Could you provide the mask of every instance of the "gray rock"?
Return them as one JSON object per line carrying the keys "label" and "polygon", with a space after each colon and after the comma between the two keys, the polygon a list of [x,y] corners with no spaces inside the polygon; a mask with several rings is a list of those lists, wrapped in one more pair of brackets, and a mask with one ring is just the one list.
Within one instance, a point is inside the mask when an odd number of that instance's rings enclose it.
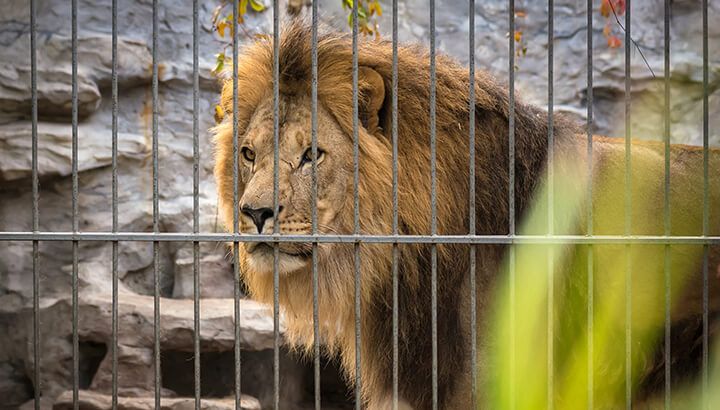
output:
{"label": "gray rock", "polygon": [[[117,356],[118,360],[117,369],[119,394],[132,397],[154,390],[154,380],[153,349],[150,347],[138,347],[119,344]],[[107,354],[101,363],[92,381],[91,390],[106,393],[112,393],[112,354]]]}
{"label": "gray rock", "polygon": [[[232,276],[232,267],[229,260],[221,254],[215,253],[208,255],[201,251],[200,262],[201,269],[199,270],[200,284],[200,297],[204,298],[215,297],[219,297],[232,298],[234,293],[234,282]],[[174,268],[175,276],[173,290],[173,298],[179,298],[184,299],[193,297],[194,293],[194,261],[192,247],[185,247],[178,250],[175,257]]]}
{"label": "gray rock", "polygon": [[19,406],[31,398],[33,394],[32,385],[29,379],[25,376],[22,368],[23,364],[17,360],[0,362],[0,395],[3,399],[2,406]]}
{"label": "gray rock", "polygon": [[[57,176],[63,177],[72,174],[72,130],[69,125],[41,122],[37,126],[38,138],[38,172],[40,177]],[[32,169],[31,142],[31,122],[17,122],[0,126],[0,181],[11,181],[30,177]],[[78,170],[82,172],[111,164],[111,129],[99,129],[95,127],[82,125],[78,129]],[[143,136],[121,132],[118,136],[118,157],[139,159],[147,156],[147,148]]]}
{"label": "gray rock", "polygon": [[[154,305],[153,297],[123,292],[119,297],[119,343],[123,345],[153,347],[153,325]],[[232,351],[234,344],[234,303],[232,299],[206,299],[201,300],[200,313],[200,340],[203,348],[215,351]],[[162,349],[185,351],[192,351],[194,322],[193,300],[185,300],[162,298],[160,302],[160,341]],[[259,350],[272,348],[274,337],[271,309],[266,306],[250,300],[241,300],[240,333],[242,349]],[[111,322],[111,295],[92,293],[81,298],[80,315],[80,333],[85,340],[108,343],[111,336],[110,327],[106,325]],[[65,299],[57,303],[68,303]]]}
{"label": "gray rock", "polygon": [[[79,395],[79,408],[82,410],[107,410],[112,409],[112,396],[88,391],[81,391]],[[118,397],[118,408],[124,410],[150,410],[155,408],[155,399],[152,395],[147,397]],[[195,408],[195,398],[162,398],[160,410],[189,410]],[[205,399],[201,400],[200,408],[204,410],[230,410],[235,409],[235,400],[231,398],[225,399]],[[69,410],[73,409],[73,391],[68,391],[61,394],[56,400],[52,410]],[[240,409],[247,410],[258,410],[261,408],[258,400],[250,396],[244,395],[241,398]]]}
{"label": "gray rock", "polygon": [[[39,115],[45,118],[70,118],[72,103],[72,42],[70,38],[56,35],[40,40],[37,51],[37,94]],[[100,89],[109,87],[111,83],[112,65],[111,55],[108,51],[111,47],[111,36],[100,34],[78,38],[77,50],[78,72],[78,114],[80,118],[87,117],[98,108],[101,97]],[[28,37],[23,37],[3,51],[4,57],[0,65],[0,115],[12,118],[27,118],[30,114],[31,93],[30,80],[29,41]],[[117,76],[119,87],[130,87],[150,82],[151,77],[151,58],[148,48],[144,43],[120,37],[118,44]]]}

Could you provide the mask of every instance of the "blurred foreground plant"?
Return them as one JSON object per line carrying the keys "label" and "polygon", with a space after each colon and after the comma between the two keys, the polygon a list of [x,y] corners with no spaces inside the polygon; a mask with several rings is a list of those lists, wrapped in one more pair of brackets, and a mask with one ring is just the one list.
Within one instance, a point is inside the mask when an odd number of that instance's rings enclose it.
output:
{"label": "blurred foreground plant", "polygon": [[[495,293],[496,297],[485,334],[492,336],[480,350],[480,363],[488,362],[489,372],[480,375],[484,387],[482,408],[503,409],[578,408],[624,408],[629,401],[662,407],[663,397],[652,396],[643,389],[648,374],[659,371],[661,381],[664,368],[658,368],[655,359],[661,352],[666,308],[673,322],[698,314],[697,300],[679,299],[690,286],[701,286],[703,245],[618,243],[578,244],[548,242],[513,245],[507,253]],[[581,147],[576,153],[564,152],[555,163],[553,184],[543,183],[539,194],[518,231],[519,235],[587,235],[588,206],[592,206],[592,234],[597,235],[663,235],[664,226],[662,197],[664,186],[662,143],[640,143],[632,147],[631,207],[626,207],[624,152],[621,139],[613,151],[604,146],[604,156],[594,168],[592,205],[587,196],[589,182]],[[689,165],[672,187],[672,235],[700,235],[702,215],[702,170],[700,166]],[[673,386],[671,403],[682,408],[701,408],[702,396],[701,382]],[[708,408],[720,408],[720,392],[710,389]],[[720,381],[720,362],[711,366],[710,384]],[[690,154],[702,159],[699,151],[678,152],[686,161]],[[552,185],[552,212],[548,211],[548,194]]]}

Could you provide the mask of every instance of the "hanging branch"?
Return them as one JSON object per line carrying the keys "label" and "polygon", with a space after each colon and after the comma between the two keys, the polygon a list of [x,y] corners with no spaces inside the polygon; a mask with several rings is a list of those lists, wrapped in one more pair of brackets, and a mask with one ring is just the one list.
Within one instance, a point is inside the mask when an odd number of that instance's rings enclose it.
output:
{"label": "hanging branch", "polygon": [[626,40],[628,37],[635,46],[642,58],[645,64],[648,68],[654,78],[656,78],[655,74],[643,53],[639,45],[632,37],[628,36],[625,28],[621,22],[616,11],[612,0],[604,0],[605,3],[609,5],[617,24],[625,34]]}

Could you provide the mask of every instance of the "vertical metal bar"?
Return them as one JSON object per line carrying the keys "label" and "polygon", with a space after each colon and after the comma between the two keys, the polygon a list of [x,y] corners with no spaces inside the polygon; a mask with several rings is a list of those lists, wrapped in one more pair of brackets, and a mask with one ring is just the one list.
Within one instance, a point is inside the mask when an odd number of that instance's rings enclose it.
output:
{"label": "vertical metal bar", "polygon": [[[199,233],[199,163],[200,159],[199,142],[199,42],[199,15],[198,0],[193,0],[193,92],[193,216],[193,233]],[[201,385],[200,330],[200,256],[199,241],[193,241],[193,277],[194,285],[193,289],[194,321],[194,336],[193,340],[194,362],[194,380],[195,410],[200,410],[201,404]]]}
{"label": "vertical metal bar", "polygon": [[[435,0],[430,0],[430,147],[431,153],[430,157],[431,173],[431,235],[437,235],[437,186],[436,175],[437,171],[436,158],[436,55],[435,44],[436,40],[435,19]],[[433,409],[438,409],[438,371],[437,308],[437,244],[431,244],[431,312],[432,348],[432,403]]]}
{"label": "vertical metal bar", "polygon": [[[587,170],[588,174],[587,195],[587,236],[593,236],[593,182],[593,77],[593,0],[587,0],[587,119]],[[594,329],[594,281],[593,258],[593,245],[589,244],[587,250],[587,268],[588,272],[587,285],[587,330],[588,348],[587,392],[588,396],[587,405],[589,410],[594,408]]]}
{"label": "vertical metal bar", "polygon": [[[360,234],[359,197],[359,133],[358,135],[359,121],[358,90],[358,2],[353,0],[352,18],[353,22],[352,27],[352,87],[353,109],[353,148],[354,182],[353,196],[354,206],[354,234]],[[361,285],[360,278],[360,260],[359,243],[354,242],[354,271],[355,287],[354,289],[355,303],[355,405],[357,410],[362,409],[361,345],[361,306],[360,289]]]}
{"label": "vertical metal bar", "polygon": [[[554,86],[553,82],[554,72],[553,60],[554,56],[554,46],[553,42],[554,32],[554,0],[548,0],[548,124],[548,138],[547,142],[548,156],[547,166],[548,192],[547,204],[548,208],[548,235],[552,236],[554,232],[554,118],[553,114],[554,94]],[[554,272],[553,245],[548,245],[547,298],[547,318],[548,322],[547,335],[547,405],[548,409],[554,408]]]}
{"label": "vertical metal bar", "polygon": [[[709,236],[709,82],[709,72],[708,67],[709,55],[708,38],[709,34],[708,27],[708,0],[702,0],[702,26],[703,48],[703,194],[703,236]],[[702,380],[702,397],[703,409],[709,409],[708,395],[709,387],[708,367],[709,355],[709,340],[708,336],[709,322],[709,291],[708,262],[709,248],[707,242],[703,247],[703,327]]]}
{"label": "vertical metal bar", "polygon": [[[30,54],[31,62],[31,102],[32,174],[32,229],[34,233],[39,232],[39,183],[37,151],[38,147],[38,136],[37,132],[38,114],[37,91],[37,43],[36,0],[30,0],[30,38],[31,50]],[[39,327],[40,323],[39,308],[39,241],[33,240],[32,262],[33,276],[33,344],[34,367],[33,371],[34,395],[34,410],[40,410],[40,399],[42,389],[40,375],[40,338]]]}
{"label": "vertical metal bar", "polygon": [[[153,233],[159,233],[158,157],[158,58],[157,54],[158,42],[158,0],[153,0],[152,9],[152,140],[153,194]],[[159,241],[153,241],[153,267],[154,289],[154,358],[155,408],[161,408],[161,393],[162,389],[161,378],[160,326],[160,266]]]}
{"label": "vertical metal bar", "polygon": [[[626,4],[625,27],[625,231],[625,235],[631,235],[632,217],[632,185],[631,138],[631,56],[631,1],[628,0]],[[625,248],[626,254],[626,265],[625,296],[626,300],[625,347],[625,368],[626,408],[630,409],[632,405],[632,292],[632,266],[631,247],[628,243]]]}
{"label": "vertical metal bar", "polygon": [[[398,0],[392,0],[392,79],[391,112],[392,162],[392,173],[393,177],[392,188],[393,213],[392,220],[392,235],[398,235],[398,215],[399,211],[398,184],[398,72]],[[393,289],[392,342],[393,355],[392,372],[392,409],[397,410],[399,402],[398,384],[399,380],[399,352],[398,347],[399,329],[399,298],[398,265],[399,251],[397,242],[392,244],[392,285]]]}
{"label": "vertical metal bar", "polygon": [[[664,0],[664,7],[664,131],[664,236],[671,236],[670,201],[670,117],[670,15],[671,11],[670,0]],[[665,311],[664,324],[664,360],[665,366],[664,371],[665,383],[664,406],[666,410],[670,410],[671,402],[671,319],[671,270],[670,266],[671,260],[671,247],[667,243],[664,248]]]}
{"label": "vertical metal bar", "polygon": [[[318,53],[317,49],[318,35],[318,0],[312,0],[312,18],[311,63],[312,67],[311,80],[311,127],[312,151],[312,234],[318,234],[318,214],[317,210],[318,190],[317,164],[318,148],[317,134],[318,130],[317,104],[318,84]],[[320,345],[318,286],[318,242],[312,242],[312,276],[313,298],[313,311],[314,385],[315,410],[321,410]]]}
{"label": "vertical metal bar", "polygon": [[[78,43],[77,38],[77,0],[71,0],[71,7],[71,113],[72,128],[71,155],[72,195],[72,230],[75,234],[79,231],[78,216],[78,196],[79,192],[78,169],[78,100],[77,69],[78,65],[77,54]],[[72,300],[72,372],[73,410],[79,410],[78,396],[79,384],[79,350],[78,327],[78,241],[74,240],[72,244],[72,272],[71,276]]]}
{"label": "vertical metal bar", "polygon": [[[118,26],[117,16],[118,12],[117,5],[117,0],[112,0],[112,71],[111,75],[112,101],[112,194],[112,232],[117,234],[118,228],[118,190],[117,181],[118,177],[117,170],[118,136],[118,86],[117,63],[117,48]],[[112,344],[111,348],[112,354],[111,360],[112,374],[112,410],[117,410],[118,404],[118,295],[119,288],[118,265],[118,241],[112,241]]]}
{"label": "vertical metal bar", "polygon": [[[476,235],[476,210],[475,197],[476,193],[475,176],[476,171],[475,130],[475,45],[475,0],[469,0],[468,20],[469,43],[468,47],[469,61],[469,103],[468,110],[469,148],[469,193],[468,197],[469,227],[469,235]],[[476,246],[470,244],[470,269],[469,276],[470,310],[471,374],[471,408],[478,409],[477,396],[477,340],[476,295]]]}
{"label": "vertical metal bar", "polygon": [[[238,189],[239,167],[238,155],[239,151],[238,140],[238,68],[238,26],[239,6],[237,1],[233,1],[232,42],[232,85],[233,89],[232,100],[233,121],[232,126],[233,152],[233,231],[235,235],[239,235],[239,196]],[[239,242],[233,241],[233,248],[234,314],[235,321],[234,326],[234,344],[235,410],[241,409],[241,351],[240,342],[241,338],[240,309],[241,288],[240,277]]]}
{"label": "vertical metal bar", "polygon": [[[273,131],[274,136],[273,187],[273,213],[274,217],[273,230],[274,235],[279,233],[279,225],[278,221],[279,211],[279,135],[280,131],[279,122],[279,48],[280,44],[279,39],[279,0],[273,0],[273,107],[274,118]],[[273,312],[274,334],[274,353],[273,360],[274,386],[273,390],[274,402],[274,409],[279,410],[280,369],[279,356],[280,337],[279,322],[279,242],[274,242],[273,265]]]}
{"label": "vertical metal bar", "polygon": [[[508,111],[508,182],[508,208],[509,228],[508,235],[512,238],[515,234],[515,201],[515,39],[515,0],[509,0],[509,12],[508,61],[509,92]],[[509,268],[510,332],[510,350],[509,367],[510,381],[508,385],[511,409],[515,409],[515,335],[515,289],[516,285],[515,256],[515,245],[509,244]]]}

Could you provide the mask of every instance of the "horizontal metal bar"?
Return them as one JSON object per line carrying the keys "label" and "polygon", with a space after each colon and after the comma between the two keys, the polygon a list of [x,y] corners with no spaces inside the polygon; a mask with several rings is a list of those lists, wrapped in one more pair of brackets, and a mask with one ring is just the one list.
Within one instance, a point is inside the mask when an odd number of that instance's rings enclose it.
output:
{"label": "horizontal metal bar", "polygon": [[358,243],[414,243],[431,244],[446,243],[469,244],[542,244],[549,243],[560,244],[564,243],[583,244],[703,244],[715,245],[720,244],[720,236],[673,236],[651,235],[600,235],[596,236],[574,235],[352,235],[322,234],[314,235],[252,234],[194,233],[108,232],[0,232],[0,241],[154,241],[177,242],[187,241],[214,242],[279,242]]}

